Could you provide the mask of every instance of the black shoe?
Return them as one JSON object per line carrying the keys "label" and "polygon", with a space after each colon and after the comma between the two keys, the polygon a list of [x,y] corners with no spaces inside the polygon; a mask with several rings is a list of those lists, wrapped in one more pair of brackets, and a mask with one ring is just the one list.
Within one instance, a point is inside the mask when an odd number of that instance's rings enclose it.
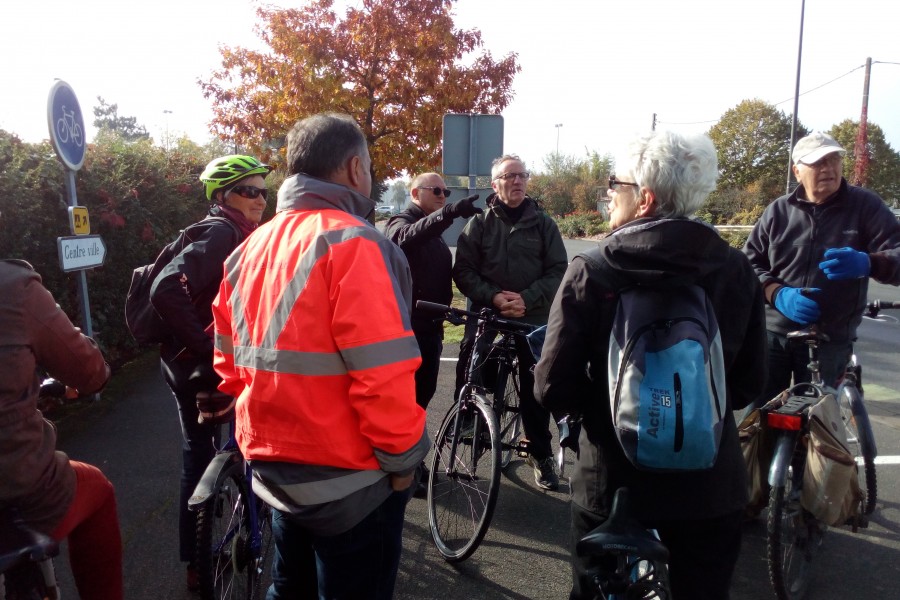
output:
{"label": "black shoe", "polygon": [[537,460],[530,456],[526,459],[526,463],[533,468],[535,480],[536,484],[542,489],[554,491],[558,489],[559,483],[559,479],[555,467],[555,461],[552,455],[541,460]]}

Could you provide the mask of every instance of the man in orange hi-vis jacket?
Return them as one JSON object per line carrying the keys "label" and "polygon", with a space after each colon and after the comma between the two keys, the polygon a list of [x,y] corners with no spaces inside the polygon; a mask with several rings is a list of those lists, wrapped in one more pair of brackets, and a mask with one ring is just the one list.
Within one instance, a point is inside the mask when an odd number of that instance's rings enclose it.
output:
{"label": "man in orange hi-vis jacket", "polygon": [[414,376],[421,357],[410,324],[411,282],[404,253],[366,221],[376,205],[371,199],[371,160],[361,128],[348,115],[320,114],[299,121],[288,134],[287,156],[289,176],[279,190],[276,217],[261,227],[228,258],[219,294],[213,306],[215,325],[215,368],[224,379],[219,390],[236,397],[236,437],[241,450],[254,468],[253,490],[274,508],[273,533],[276,549],[270,598],[297,598],[309,596],[310,579],[318,572],[318,595],[330,598],[391,598],[399,562],[404,515],[416,469],[430,449],[423,409],[416,404]]}

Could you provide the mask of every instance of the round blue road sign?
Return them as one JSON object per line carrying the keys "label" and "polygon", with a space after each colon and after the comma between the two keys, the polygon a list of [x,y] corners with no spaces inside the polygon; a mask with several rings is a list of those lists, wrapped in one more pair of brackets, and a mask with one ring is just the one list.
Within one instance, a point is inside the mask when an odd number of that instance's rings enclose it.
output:
{"label": "round blue road sign", "polygon": [[48,102],[48,122],[51,142],[63,164],[73,171],[79,170],[83,164],[85,156],[86,144],[84,122],[78,101],[72,88],[62,80],[57,80],[50,91]]}

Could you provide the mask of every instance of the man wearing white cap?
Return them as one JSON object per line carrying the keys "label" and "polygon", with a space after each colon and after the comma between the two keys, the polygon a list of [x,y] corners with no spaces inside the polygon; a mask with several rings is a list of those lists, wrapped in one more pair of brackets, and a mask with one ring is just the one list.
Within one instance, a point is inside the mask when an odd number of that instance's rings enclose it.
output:
{"label": "man wearing white cap", "polygon": [[834,386],[850,356],[866,300],[869,276],[885,284],[900,285],[900,223],[878,195],[867,189],[850,185],[842,176],[842,161],[845,151],[833,137],[821,132],[814,132],[798,141],[792,152],[793,172],[799,184],[794,192],[776,199],[768,206],[750,234],[744,249],[758,275],[766,296],[769,357],[769,378],[767,388],[757,405],[768,400],[789,386],[792,374],[796,382],[808,381],[808,350],[805,344],[786,340],[786,333],[815,323],[831,340],[820,345],[820,367],[824,382]]}

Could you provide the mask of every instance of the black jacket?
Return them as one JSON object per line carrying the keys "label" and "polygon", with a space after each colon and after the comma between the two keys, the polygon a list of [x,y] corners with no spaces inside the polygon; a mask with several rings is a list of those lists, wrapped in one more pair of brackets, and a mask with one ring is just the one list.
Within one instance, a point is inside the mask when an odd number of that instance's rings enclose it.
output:
{"label": "black jacket", "polygon": [[452,299],[451,275],[452,263],[452,255],[449,248],[441,236],[449,228],[453,221],[453,217],[447,215],[447,206],[426,216],[418,205],[410,204],[408,208],[390,218],[385,227],[385,235],[402,249],[409,264],[413,286],[412,326],[414,331],[425,332],[443,332],[443,321],[432,312],[418,310],[414,304],[419,300],[449,305]]}
{"label": "black jacket", "polygon": [[768,330],[784,334],[802,327],[774,309],[774,296],[782,286],[820,288],[821,292],[813,296],[821,308],[820,328],[835,342],[856,340],[856,332],[867,300],[868,278],[837,281],[829,281],[818,266],[828,248],[850,247],[869,254],[871,266],[871,276],[881,283],[900,285],[900,223],[879,197],[869,190],[849,185],[844,179],[835,197],[822,204],[815,204],[801,199],[802,186],[789,195],[780,197],[769,205],[755,226],[744,247],[770,303],[766,311]]}
{"label": "black jacket", "polygon": [[[172,360],[177,356],[212,366],[213,345],[211,304],[218,292],[223,275],[225,258],[245,239],[239,227],[216,219],[205,219],[188,227],[185,231],[188,243],[180,253],[171,260],[154,282],[151,292],[151,303],[174,334],[170,340],[162,344],[161,356],[164,361]],[[227,214],[216,212],[215,216],[228,218]]]}
{"label": "black jacket", "polygon": [[453,269],[453,276],[459,291],[472,301],[474,311],[484,307],[492,307],[492,296],[504,290],[520,293],[525,303],[526,313],[521,321],[541,326],[546,323],[552,301],[567,265],[567,253],[556,223],[538,207],[533,199],[526,197],[522,215],[516,223],[510,222],[496,194],[491,194],[486,200],[488,208],[485,212],[470,219],[457,241],[456,260]]}
{"label": "black jacket", "polygon": [[[743,408],[760,394],[766,379],[766,343],[762,291],[746,257],[726,244],[710,225],[687,219],[639,219],[613,232],[590,251],[578,255],[569,267],[551,310],[543,353],[535,371],[535,393],[538,401],[558,417],[565,414],[583,414],[583,425],[572,480],[573,503],[600,515],[608,514],[616,488],[629,486],[636,516],[649,522],[658,519],[707,519],[743,509],[748,501],[746,471],[731,410]],[[609,338],[619,290],[636,285],[667,287],[695,283],[705,289],[715,310],[721,336],[726,370],[728,408],[717,463],[708,471],[673,474],[638,471],[625,456],[613,431],[607,376]]]}

